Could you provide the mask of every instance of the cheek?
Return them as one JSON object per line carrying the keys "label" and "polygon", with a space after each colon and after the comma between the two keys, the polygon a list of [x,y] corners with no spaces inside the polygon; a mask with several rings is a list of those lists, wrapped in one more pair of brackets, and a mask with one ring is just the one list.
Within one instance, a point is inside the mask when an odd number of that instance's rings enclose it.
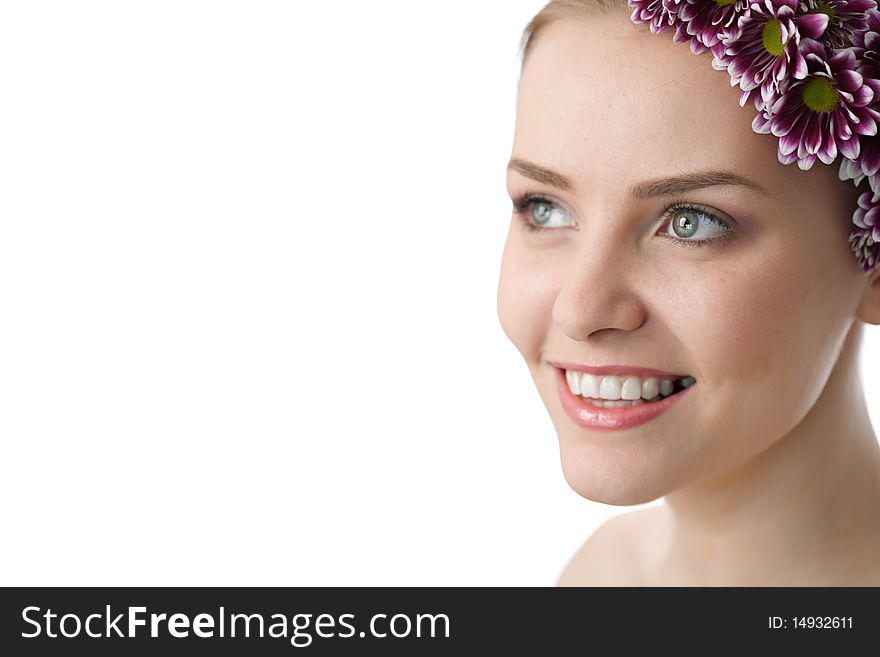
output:
{"label": "cheek", "polygon": [[698,291],[686,301],[690,306],[679,315],[692,318],[693,349],[708,390],[713,391],[717,404],[714,408],[724,419],[723,425],[734,431],[767,436],[785,433],[801,420],[816,401],[832,368],[846,332],[845,304],[834,283],[818,275],[816,264],[795,257],[784,260],[778,251],[776,256],[756,263],[743,262],[736,270],[713,275],[710,283],[699,286]]}
{"label": "cheek", "polygon": [[502,261],[497,300],[499,318],[504,332],[526,359],[531,360],[538,358],[552,320],[552,310],[557,292],[555,278],[544,262],[540,262],[521,245],[514,236],[509,236],[506,244]]}
{"label": "cheek", "polygon": [[759,372],[766,373],[773,359],[780,357],[779,347],[784,343],[783,336],[790,335],[787,329],[792,318],[789,300],[800,295],[784,280],[780,280],[768,272],[713,277],[711,283],[700,287],[699,293],[690,301],[695,307],[686,315],[700,317],[693,322],[699,328],[694,338],[701,351],[701,366],[705,365],[709,377],[715,379],[714,384],[730,383],[738,388],[747,383],[758,384],[763,376],[755,376]]}

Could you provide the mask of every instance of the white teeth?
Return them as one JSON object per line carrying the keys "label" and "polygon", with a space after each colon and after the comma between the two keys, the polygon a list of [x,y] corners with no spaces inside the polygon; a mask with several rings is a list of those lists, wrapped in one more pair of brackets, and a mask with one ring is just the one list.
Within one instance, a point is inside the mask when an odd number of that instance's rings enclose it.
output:
{"label": "white teeth", "polygon": [[569,387],[570,391],[573,395],[580,395],[580,374],[576,372],[570,370],[566,370],[566,380]]}
{"label": "white teeth", "polygon": [[645,403],[645,400],[600,400],[588,399],[587,401],[594,406],[607,408],[618,407],[633,406]]}
{"label": "white teeth", "polygon": [[598,398],[602,395],[599,394],[599,377],[584,372],[581,379],[581,395],[584,397]]}
{"label": "white teeth", "polygon": [[624,400],[637,400],[641,398],[641,390],[642,386],[641,381],[638,376],[627,376],[623,381],[621,388],[621,398]]}
{"label": "white teeth", "polygon": [[655,402],[673,393],[676,381],[681,388],[687,388],[695,384],[695,378],[690,376],[684,377],[678,380],[670,379],[659,380],[654,377],[643,378],[631,375],[623,377],[614,375],[600,376],[566,369],[565,375],[567,384],[572,394],[580,396],[590,401],[595,401],[595,405],[604,405],[610,407],[635,405],[644,401]]}
{"label": "white teeth", "polygon": [[599,389],[599,397],[606,400],[619,400],[621,396],[621,381],[619,377],[613,375],[609,375],[602,378]]}
{"label": "white teeth", "polygon": [[649,400],[655,398],[659,393],[659,383],[656,378],[651,377],[644,380],[642,384],[641,397]]}

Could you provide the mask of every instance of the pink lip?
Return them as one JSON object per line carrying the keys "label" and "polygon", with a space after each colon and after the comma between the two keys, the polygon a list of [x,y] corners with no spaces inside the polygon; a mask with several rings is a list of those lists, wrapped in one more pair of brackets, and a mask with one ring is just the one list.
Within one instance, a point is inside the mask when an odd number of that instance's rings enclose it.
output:
{"label": "pink lip", "polygon": [[572,421],[583,428],[597,430],[622,430],[632,428],[651,421],[658,417],[668,410],[682,398],[689,393],[693,386],[687,388],[658,402],[644,403],[636,406],[613,408],[603,408],[594,406],[580,397],[572,394],[568,386],[563,369],[556,369],[557,384],[563,408]]}
{"label": "pink lip", "polygon": [[688,374],[678,374],[665,372],[649,368],[618,366],[587,366],[574,363],[555,361],[548,361],[552,366],[565,370],[585,372],[595,375],[616,375],[620,376],[631,375],[643,377],[653,376],[656,377],[664,377],[685,378]]}

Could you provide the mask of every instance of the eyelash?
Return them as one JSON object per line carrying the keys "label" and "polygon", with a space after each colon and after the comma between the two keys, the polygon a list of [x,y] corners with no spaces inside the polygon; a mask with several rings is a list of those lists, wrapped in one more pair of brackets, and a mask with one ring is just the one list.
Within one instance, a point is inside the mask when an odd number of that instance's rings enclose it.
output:
{"label": "eyelash", "polygon": [[[726,241],[732,235],[733,230],[727,222],[713,213],[703,206],[682,200],[675,200],[664,210],[662,217],[667,220],[664,226],[668,226],[668,222],[675,212],[683,210],[695,212],[707,217],[713,222],[724,228],[725,232],[717,237],[692,240],[674,237],[666,234],[657,235],[677,244],[690,248],[701,248]],[[534,203],[543,203],[559,207],[556,203],[538,194],[530,193],[524,193],[513,200],[514,212],[522,221],[525,228],[537,234],[555,230],[559,228],[545,228],[532,223],[527,216],[527,209]]]}

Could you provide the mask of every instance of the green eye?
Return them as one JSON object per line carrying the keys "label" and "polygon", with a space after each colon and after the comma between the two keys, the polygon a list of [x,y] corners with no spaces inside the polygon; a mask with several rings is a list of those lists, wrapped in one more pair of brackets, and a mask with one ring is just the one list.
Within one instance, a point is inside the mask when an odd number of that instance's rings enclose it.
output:
{"label": "green eye", "polygon": [[672,223],[676,235],[682,238],[690,238],[696,233],[699,226],[699,220],[696,215],[700,214],[690,210],[680,210],[675,212]]}
{"label": "green eye", "polygon": [[539,203],[535,203],[533,207],[533,218],[535,222],[540,225],[544,225],[550,221],[552,217],[552,213],[550,204],[541,202]]}
{"label": "green eye", "polygon": [[666,209],[663,236],[685,246],[705,246],[732,234],[733,230],[726,221],[705,209],[685,203],[676,203]]}
{"label": "green eye", "polygon": [[573,227],[575,225],[561,206],[540,195],[526,193],[514,200],[514,210],[517,216],[521,218],[527,228],[538,230]]}

